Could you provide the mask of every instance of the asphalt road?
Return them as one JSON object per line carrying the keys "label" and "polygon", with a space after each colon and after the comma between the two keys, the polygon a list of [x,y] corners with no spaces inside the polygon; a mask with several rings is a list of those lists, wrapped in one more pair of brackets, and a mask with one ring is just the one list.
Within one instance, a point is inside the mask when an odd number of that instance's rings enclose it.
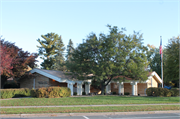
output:
{"label": "asphalt road", "polygon": [[180,119],[180,113],[163,113],[161,114],[141,114],[125,115],[104,115],[92,116],[94,115],[89,116],[83,115],[85,116],[68,116],[52,117],[26,117],[22,118],[24,117],[18,118],[13,117],[9,118],[6,118],[4,117],[0,119]]}

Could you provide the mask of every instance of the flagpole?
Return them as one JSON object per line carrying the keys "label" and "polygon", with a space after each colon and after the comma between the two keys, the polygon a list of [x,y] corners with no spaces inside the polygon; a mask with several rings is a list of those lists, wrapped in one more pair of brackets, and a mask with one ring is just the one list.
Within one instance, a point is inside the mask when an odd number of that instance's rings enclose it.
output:
{"label": "flagpole", "polygon": [[[163,87],[163,50],[161,53],[161,72],[162,84],[162,89]],[[162,36],[160,36],[161,44],[162,45]],[[162,47],[163,46],[161,46],[161,47]]]}

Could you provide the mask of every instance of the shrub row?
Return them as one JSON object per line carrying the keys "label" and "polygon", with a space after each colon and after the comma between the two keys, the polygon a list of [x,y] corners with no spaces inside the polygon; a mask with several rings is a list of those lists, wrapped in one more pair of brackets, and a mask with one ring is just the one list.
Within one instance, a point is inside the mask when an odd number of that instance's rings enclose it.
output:
{"label": "shrub row", "polygon": [[1,96],[0,97],[3,99],[9,98],[20,97],[24,97],[31,96],[31,90],[27,88],[24,88],[20,89],[0,89],[0,94]]}
{"label": "shrub row", "polygon": [[40,98],[46,97],[50,98],[61,97],[69,97],[71,94],[71,92],[69,88],[65,87],[48,87],[46,88],[32,89],[32,90],[27,88],[17,89],[0,89],[0,97],[3,99],[9,98],[20,97],[25,97],[30,96]]}
{"label": "shrub row", "polygon": [[169,89],[171,90],[164,88],[160,88],[150,87],[152,88],[148,88],[146,91],[147,96],[163,96],[167,97],[174,96],[179,96],[179,90],[175,89]]}
{"label": "shrub row", "polygon": [[45,88],[33,89],[31,91],[31,96],[33,97],[42,98],[46,97],[49,98],[64,97],[69,97],[71,94],[71,92],[69,88],[65,87],[46,87],[48,88],[43,87]]}

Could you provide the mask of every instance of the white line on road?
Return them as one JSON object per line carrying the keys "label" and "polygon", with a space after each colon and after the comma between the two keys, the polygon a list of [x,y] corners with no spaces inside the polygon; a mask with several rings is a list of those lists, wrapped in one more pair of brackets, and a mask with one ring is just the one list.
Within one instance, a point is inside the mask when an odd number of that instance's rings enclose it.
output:
{"label": "white line on road", "polygon": [[[162,117],[163,116],[159,117],[133,117],[133,119],[136,118],[140,119],[149,118],[169,118],[176,117],[180,117],[180,116],[166,116]],[[111,118],[114,119],[132,119],[132,117],[128,117],[130,118]]]}
{"label": "white line on road", "polygon": [[88,117],[84,116],[82,116],[86,119],[90,119]]}

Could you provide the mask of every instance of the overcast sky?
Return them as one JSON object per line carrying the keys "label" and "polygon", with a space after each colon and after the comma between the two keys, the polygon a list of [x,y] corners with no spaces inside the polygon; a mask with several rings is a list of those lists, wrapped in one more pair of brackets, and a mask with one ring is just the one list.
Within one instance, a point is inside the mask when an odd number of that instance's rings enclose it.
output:
{"label": "overcast sky", "polygon": [[180,0],[0,0],[0,35],[7,41],[13,42],[19,47],[26,51],[32,52],[38,52],[37,44],[39,45],[37,41],[38,38],[42,39],[41,36],[51,32],[61,35],[65,46],[68,44],[69,39],[72,39],[75,47],[80,43],[82,43],[82,39],[85,39],[87,35],[92,32],[96,33],[97,35],[100,33],[108,33],[108,29],[105,25],[109,24],[113,26],[117,26],[119,28],[125,27],[127,31],[126,34],[133,34],[133,30],[142,33],[143,33],[144,45],[150,44],[156,46],[154,47],[159,47],[160,43],[160,37],[162,35],[163,47],[168,44],[168,39],[180,35]]}

